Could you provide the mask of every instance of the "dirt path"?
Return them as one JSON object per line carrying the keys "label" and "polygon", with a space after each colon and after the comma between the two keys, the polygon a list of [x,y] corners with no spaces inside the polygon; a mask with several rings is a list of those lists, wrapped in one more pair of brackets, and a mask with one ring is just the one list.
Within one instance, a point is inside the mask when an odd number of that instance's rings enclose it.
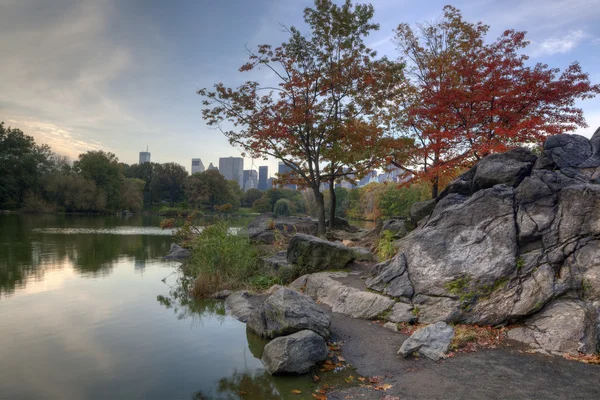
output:
{"label": "dirt path", "polygon": [[353,319],[341,314],[331,313],[333,340],[343,342],[342,353],[346,360],[357,368],[357,373],[363,376],[385,376],[385,383],[393,385],[386,392],[360,387],[355,387],[330,393],[328,398],[332,400],[361,399],[403,399],[533,399],[537,400],[572,399],[600,399],[600,366],[570,361],[557,357],[522,353],[524,348],[514,342],[498,348],[467,354],[458,354],[454,357],[436,363],[424,358],[418,360],[401,358],[395,354],[406,336],[391,331],[369,321]]}

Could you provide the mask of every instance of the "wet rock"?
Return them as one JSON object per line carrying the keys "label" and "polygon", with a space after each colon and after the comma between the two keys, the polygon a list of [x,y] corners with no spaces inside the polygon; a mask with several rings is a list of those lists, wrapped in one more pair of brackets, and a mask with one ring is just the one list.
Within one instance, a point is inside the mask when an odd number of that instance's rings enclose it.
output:
{"label": "wet rock", "polygon": [[448,351],[451,342],[454,336],[454,328],[443,322],[439,322],[417,330],[403,343],[397,354],[403,355],[405,358],[416,351],[425,356],[435,361],[444,357]]}
{"label": "wet rock", "polygon": [[287,336],[279,337],[273,340],[266,345],[263,352],[262,360],[268,372],[273,375],[286,373],[291,374],[300,374],[308,372],[311,367],[327,358],[329,351],[324,339],[319,335],[309,330],[303,330]]}
{"label": "wet rock", "polygon": [[291,334],[306,329],[311,330],[327,339],[330,333],[329,329],[331,321],[328,315],[309,297],[297,291],[287,288],[280,288],[265,300],[261,307],[255,310],[250,316],[247,321],[247,328],[263,338],[274,338]]}
{"label": "wet rock", "polygon": [[190,257],[191,255],[191,250],[182,247],[172,242],[169,252],[165,257],[167,259],[185,259]]}
{"label": "wet rock", "polygon": [[331,273],[323,272],[307,275],[309,276],[298,278],[303,280],[306,294],[322,303],[332,307],[332,311],[351,316],[355,318],[368,319],[372,319],[377,317],[391,308],[395,302],[388,297],[365,291],[345,285],[333,278],[338,277],[346,277],[348,273]]}
{"label": "wet rock", "polygon": [[232,294],[227,297],[226,302],[226,309],[237,319],[242,322],[247,322],[249,316],[253,313],[254,309],[252,304],[249,299],[250,295],[247,291],[240,291]]}
{"label": "wet rock", "polygon": [[429,200],[415,203],[411,205],[410,210],[410,217],[411,221],[415,224],[420,221],[424,218],[429,216],[437,204],[435,199],[431,199]]}
{"label": "wet rock", "polygon": [[330,269],[342,269],[350,262],[355,259],[354,253],[348,248],[340,243],[330,242],[311,235],[297,234],[290,241],[287,251],[287,261],[295,266],[297,271],[308,272],[315,272]]}
{"label": "wet rock", "polygon": [[566,299],[555,301],[536,315],[525,321],[525,326],[510,330],[508,334],[509,338],[529,344],[533,348],[545,350],[554,353],[596,353],[597,349],[597,330],[595,314],[582,302]]}

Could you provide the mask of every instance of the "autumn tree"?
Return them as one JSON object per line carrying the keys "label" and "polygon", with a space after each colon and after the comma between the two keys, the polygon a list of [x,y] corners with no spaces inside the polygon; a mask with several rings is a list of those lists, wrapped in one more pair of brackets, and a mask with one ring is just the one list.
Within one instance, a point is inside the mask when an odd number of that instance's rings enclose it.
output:
{"label": "autumn tree", "polygon": [[358,165],[366,160],[352,151],[358,148],[363,150],[381,136],[381,109],[388,105],[386,100],[392,97],[402,76],[402,66],[383,58],[378,59],[375,52],[365,46],[364,38],[380,27],[371,22],[374,11],[371,5],[352,4],[350,0],[339,6],[328,0],[315,0],[315,7],[304,9],[304,18],[310,33],[304,36],[297,27],[289,27],[289,40],[275,48],[269,45],[260,45],[256,51],[248,50],[249,61],[239,69],[243,72],[265,67],[277,79],[277,83],[262,85],[254,81],[247,82],[234,90],[221,83],[216,84],[214,92],[204,89],[197,92],[205,97],[203,115],[209,125],[218,126],[232,144],[241,147],[253,157],[273,157],[280,160],[292,170],[287,181],[313,190],[318,210],[319,234],[326,233],[324,198],[320,190],[322,183],[329,183],[346,172],[339,166]]}
{"label": "autumn tree", "polygon": [[[407,64],[409,80],[405,89],[396,99],[398,105],[395,124],[400,142],[396,154],[395,165],[413,173],[416,177],[432,181],[432,197],[437,197],[441,180],[462,169],[469,167],[486,155],[525,144],[540,144],[550,135],[569,132],[586,125],[581,108],[575,107],[575,101],[594,97],[600,90],[599,85],[591,85],[588,76],[577,63],[570,64],[563,72],[540,63],[531,66],[527,64],[528,57],[523,52],[529,44],[525,39],[525,33],[507,29],[495,42],[485,43],[489,27],[480,22],[474,24],[464,21],[459,10],[451,6],[446,6],[442,17],[437,21],[417,25],[415,29],[406,24],[400,24],[396,30],[395,41],[402,56],[401,62]],[[407,138],[415,144],[410,151],[406,146]]]}

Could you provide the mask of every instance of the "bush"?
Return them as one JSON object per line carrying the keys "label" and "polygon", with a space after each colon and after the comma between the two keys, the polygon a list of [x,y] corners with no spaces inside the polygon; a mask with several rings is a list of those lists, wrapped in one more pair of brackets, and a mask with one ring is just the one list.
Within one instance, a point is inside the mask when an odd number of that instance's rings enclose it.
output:
{"label": "bush", "polygon": [[45,201],[41,196],[30,191],[25,194],[21,208],[21,211],[25,213],[51,213],[55,212],[55,207],[51,204]]}
{"label": "bush", "polygon": [[379,239],[377,246],[377,253],[380,260],[381,261],[387,260],[393,257],[396,251],[394,244],[394,235],[391,231],[385,230]]}
{"label": "bush", "polygon": [[258,250],[251,245],[248,237],[244,235],[237,235],[229,231],[229,225],[223,221],[218,221],[213,225],[207,227],[192,241],[192,256],[186,266],[186,272],[196,278],[194,289],[194,296],[199,297],[210,295],[215,292],[226,289],[235,290],[251,286],[254,277],[259,274],[261,265]]}
{"label": "bush", "polygon": [[291,204],[289,200],[285,199],[279,199],[275,204],[273,211],[275,217],[285,217],[290,216],[291,212]]}

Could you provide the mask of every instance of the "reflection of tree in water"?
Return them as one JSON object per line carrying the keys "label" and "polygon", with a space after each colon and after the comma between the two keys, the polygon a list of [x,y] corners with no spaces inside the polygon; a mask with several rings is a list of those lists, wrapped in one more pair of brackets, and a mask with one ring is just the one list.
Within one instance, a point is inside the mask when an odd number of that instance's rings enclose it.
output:
{"label": "reflection of tree in water", "polygon": [[[218,399],[236,400],[240,399],[257,400],[281,400],[282,397],[274,384],[273,379],[266,371],[258,371],[254,373],[246,372],[242,373],[235,371],[231,377],[220,379],[217,387]],[[191,398],[194,400],[202,400],[214,398],[198,392]]]}
{"label": "reflection of tree in water", "polygon": [[193,278],[180,274],[175,285],[169,290],[169,296],[157,295],[157,301],[168,309],[171,309],[176,315],[178,320],[190,319],[196,323],[201,323],[202,319],[208,317],[215,316],[224,322],[226,314],[225,302],[221,300],[207,299],[196,299],[190,294],[190,290],[193,284]]}
{"label": "reflection of tree in water", "polygon": [[34,215],[0,215],[0,294],[11,294],[17,285],[23,285],[32,279],[41,280],[47,270],[60,269],[72,264],[75,270],[87,276],[104,276],[110,274],[115,264],[124,259],[130,259],[134,265],[145,265],[147,260],[161,258],[168,252],[171,240],[170,236],[138,235],[89,234],[62,234],[32,233],[34,228],[69,228],[73,227],[98,229],[111,228],[128,224],[135,226],[157,226],[159,220],[155,217],[135,216],[127,219],[117,216],[98,217],[53,215],[36,216]]}

